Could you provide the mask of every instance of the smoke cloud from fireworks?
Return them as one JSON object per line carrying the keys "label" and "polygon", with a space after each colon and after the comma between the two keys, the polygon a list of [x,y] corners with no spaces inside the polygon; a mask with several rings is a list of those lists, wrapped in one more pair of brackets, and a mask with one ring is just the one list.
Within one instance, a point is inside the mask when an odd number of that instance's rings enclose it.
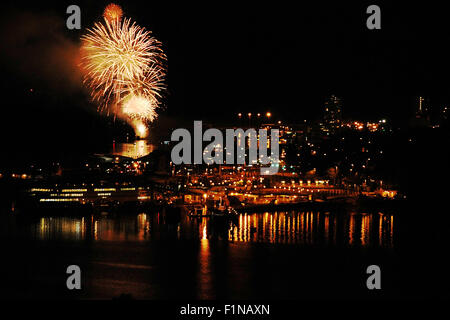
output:
{"label": "smoke cloud from fireworks", "polygon": [[40,87],[59,93],[63,92],[72,94],[80,91],[82,75],[78,67],[79,59],[79,45],[76,40],[69,38],[70,34],[65,31],[65,21],[58,16],[50,13],[14,12],[0,19],[0,58],[5,62],[4,66],[13,73],[26,79],[31,83],[35,83]]}

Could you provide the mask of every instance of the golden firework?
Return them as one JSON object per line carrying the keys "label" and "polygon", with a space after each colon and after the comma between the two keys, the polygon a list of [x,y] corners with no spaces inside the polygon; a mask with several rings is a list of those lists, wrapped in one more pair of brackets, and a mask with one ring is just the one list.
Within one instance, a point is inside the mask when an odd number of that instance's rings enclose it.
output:
{"label": "golden firework", "polygon": [[[100,103],[100,109],[108,108],[108,112],[112,108],[115,115],[122,113],[131,116],[151,120],[155,118],[155,111],[161,97],[161,92],[164,88],[164,81],[165,73],[164,62],[166,58],[161,48],[161,43],[152,36],[150,31],[140,27],[126,18],[120,22],[117,8],[113,7],[109,8],[112,4],[105,9],[105,16],[104,23],[95,23],[93,28],[89,30],[87,34],[82,37],[81,60],[81,66],[85,72],[84,82],[91,90],[92,98]],[[120,109],[124,107],[125,98],[128,103],[139,101],[142,108],[132,110],[142,110],[143,114],[139,115],[135,112],[131,113]],[[110,19],[112,15],[117,18]],[[146,105],[143,100],[148,101]],[[137,99],[132,99],[134,95]]]}

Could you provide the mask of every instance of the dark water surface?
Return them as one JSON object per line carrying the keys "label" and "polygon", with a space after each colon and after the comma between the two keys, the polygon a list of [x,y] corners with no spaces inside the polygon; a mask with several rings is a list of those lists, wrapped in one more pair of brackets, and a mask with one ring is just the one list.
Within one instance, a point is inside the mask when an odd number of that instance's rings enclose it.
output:
{"label": "dark water surface", "polygon": [[[52,217],[25,218],[17,213],[2,213],[1,218],[0,235],[2,242],[2,274],[8,275],[3,284],[3,296],[10,298],[100,298],[109,299],[126,294],[138,299],[265,299],[394,297],[422,296],[423,292],[409,291],[409,274],[402,273],[405,261],[397,249],[399,240],[398,230],[401,226],[401,215],[396,213],[316,212],[283,212],[242,214],[233,222],[216,221],[210,218],[192,218],[182,215],[180,223],[166,223],[162,213],[152,212],[122,216]],[[372,264],[380,265],[383,271],[383,293],[368,291],[365,284],[367,278],[366,267]],[[66,267],[73,264],[81,266],[83,282],[81,291],[66,290]]]}

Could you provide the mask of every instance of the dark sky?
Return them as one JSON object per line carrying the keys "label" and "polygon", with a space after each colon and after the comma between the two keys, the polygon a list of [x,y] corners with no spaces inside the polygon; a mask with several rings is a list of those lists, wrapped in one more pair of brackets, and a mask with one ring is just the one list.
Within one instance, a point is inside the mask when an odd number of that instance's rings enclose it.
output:
{"label": "dark sky", "polygon": [[[146,0],[142,1],[115,1],[123,7],[126,16],[133,18],[140,25],[153,31],[155,37],[161,40],[168,57],[168,92],[164,102],[166,109],[160,119],[209,120],[233,119],[237,112],[264,112],[269,110],[277,117],[291,120],[314,119],[321,115],[323,102],[331,93],[342,96],[344,103],[344,116],[363,119],[391,118],[395,120],[404,120],[410,115],[415,96],[424,95],[430,98],[430,103],[436,107],[449,103],[450,65],[448,48],[450,29],[444,8],[434,5],[418,4],[398,5],[379,3],[382,14],[382,30],[370,30],[366,28],[366,6],[376,3],[322,1],[306,2],[254,2],[245,4],[241,1],[195,3],[187,2],[181,5],[175,2]],[[65,28],[66,8],[72,1],[30,3],[14,1],[3,5],[1,27],[2,41],[0,67],[5,95],[4,103],[3,131],[17,137],[36,136],[36,127],[48,132],[42,136],[43,140],[57,132],[76,139],[75,130],[82,128],[86,135],[108,136],[99,117],[94,112],[73,68],[64,65],[64,48],[76,49],[84,29],[100,19],[104,7],[110,1],[77,1],[82,13],[82,31],[70,31]],[[27,38],[28,28],[17,26],[18,21],[25,21],[15,18],[25,13],[30,14],[34,20],[44,19],[42,26],[35,22],[32,28],[40,28],[33,36]],[[24,119],[21,129],[4,129],[18,122],[10,119]],[[11,50],[22,36],[26,50]]]}

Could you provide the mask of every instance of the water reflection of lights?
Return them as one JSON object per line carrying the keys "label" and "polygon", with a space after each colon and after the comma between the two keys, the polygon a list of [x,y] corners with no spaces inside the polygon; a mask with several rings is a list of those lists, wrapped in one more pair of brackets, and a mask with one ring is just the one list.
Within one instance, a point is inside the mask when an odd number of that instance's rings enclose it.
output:
{"label": "water reflection of lights", "polygon": [[98,227],[98,221],[95,221],[94,226],[94,239],[97,240],[98,240],[98,231],[97,233]]}
{"label": "water reflection of lights", "polygon": [[86,226],[84,218],[77,219],[66,217],[53,218],[51,217],[42,217],[39,222],[39,227],[38,225],[39,232],[37,235],[38,239],[46,240],[54,238],[54,235],[57,234],[58,238],[65,239],[72,239],[76,240],[83,239],[85,236]]}
{"label": "water reflection of lights", "polygon": [[349,226],[348,228],[349,232],[349,243],[351,246],[354,242],[355,226],[355,215],[352,213],[350,217]]}
{"label": "water reflection of lights", "polygon": [[139,140],[134,143],[119,143],[115,145],[113,151],[112,149],[112,154],[117,155],[129,157],[136,159],[147,155],[153,151],[154,149],[154,145],[148,143],[147,141],[143,140]]}
{"label": "water reflection of lights", "polygon": [[365,215],[363,215],[361,223],[361,238],[360,236],[361,243],[363,246],[367,245],[370,241],[370,232],[369,227],[371,224],[371,216]]}
{"label": "water reflection of lights", "polygon": [[147,240],[150,227],[150,222],[147,218],[147,214],[138,214],[134,219],[132,217],[124,218],[122,221],[103,217],[95,218],[92,215],[86,222],[84,217],[80,218],[64,217],[42,217],[36,226],[36,238],[42,240],[60,239],[75,240],[83,240],[91,237],[95,240]]}
{"label": "water reflection of lights", "polygon": [[200,299],[209,299],[213,298],[212,293],[212,286],[210,253],[209,241],[207,235],[206,221],[203,221],[202,224],[202,236],[200,242],[199,262],[198,277],[199,290],[198,294]]}
{"label": "water reflection of lights", "polygon": [[[393,247],[394,243],[393,223],[394,219],[394,215],[385,215],[383,219],[381,216],[370,214],[361,214],[353,213],[349,215],[342,214],[311,212],[274,212],[276,213],[252,214],[241,214],[236,226],[230,226],[228,237],[229,241],[283,243],[294,244],[307,244],[314,245],[318,244],[333,245],[368,246]],[[207,228],[212,228],[209,224]]]}
{"label": "water reflection of lights", "polygon": [[203,226],[202,230],[203,228],[202,235],[202,240],[207,240],[207,234],[206,223],[204,220],[203,225]]}
{"label": "water reflection of lights", "polygon": [[142,213],[137,216],[138,226],[138,239],[141,240],[145,240],[150,228],[150,221],[148,221],[146,213]]}
{"label": "water reflection of lights", "polygon": [[92,217],[87,218],[51,217],[42,217],[35,226],[35,236],[39,239],[65,239],[76,240],[91,239],[101,241],[131,240],[142,241],[164,237],[171,230],[171,235],[179,239],[198,239],[202,241],[202,246],[214,238],[236,242],[255,242],[335,246],[369,246],[394,247],[394,215],[388,214],[372,214],[321,212],[293,212],[253,213],[241,214],[234,223],[215,223],[209,218],[196,219],[186,218],[179,223],[168,229],[163,219],[156,213],[142,213],[134,216],[118,217]]}

